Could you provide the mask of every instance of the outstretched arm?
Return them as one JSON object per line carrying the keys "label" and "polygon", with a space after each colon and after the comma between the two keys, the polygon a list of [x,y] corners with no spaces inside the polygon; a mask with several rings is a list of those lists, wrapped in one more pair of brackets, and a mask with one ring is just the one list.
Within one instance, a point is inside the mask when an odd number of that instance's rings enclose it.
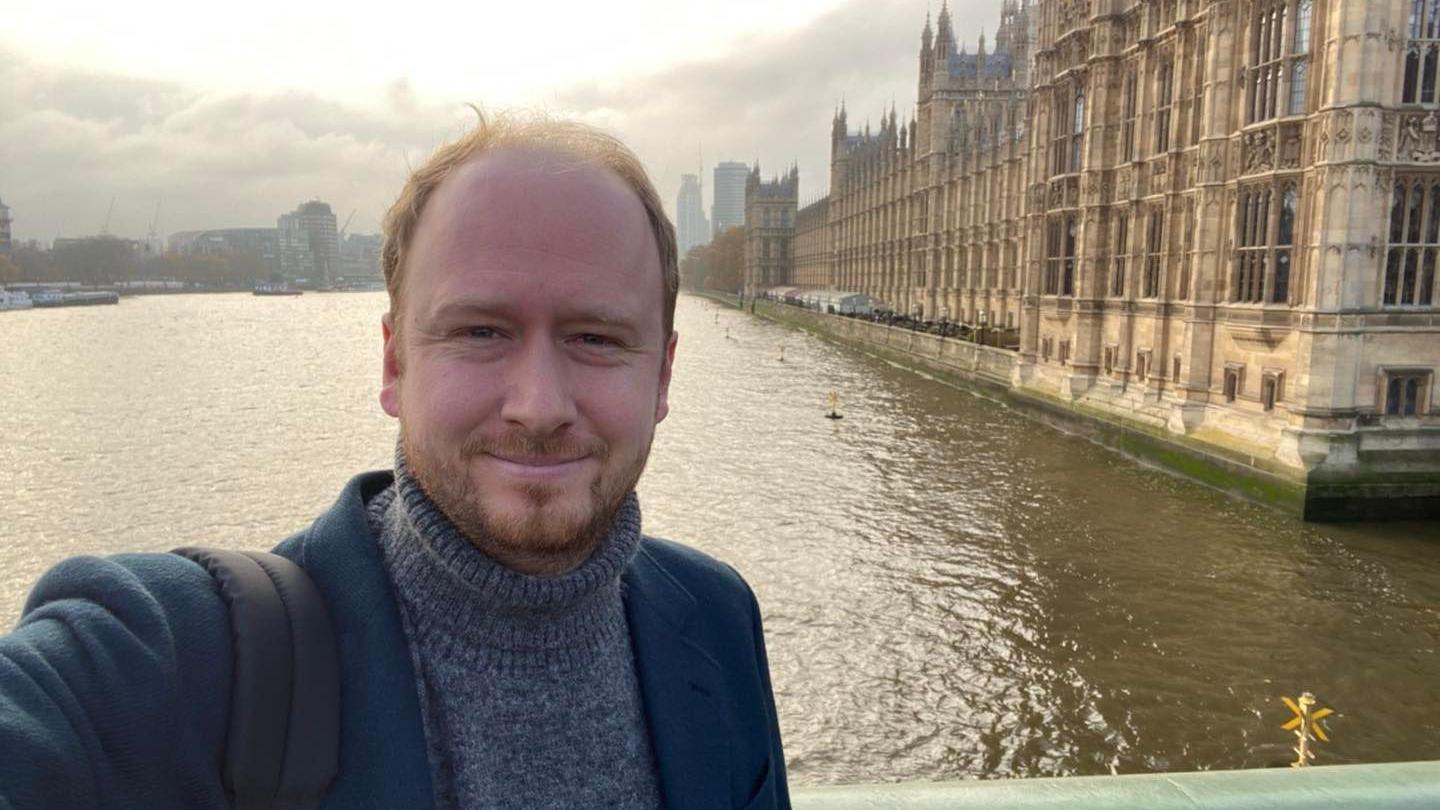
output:
{"label": "outstretched arm", "polygon": [[227,721],[231,657],[227,614],[207,574],[188,560],[164,554],[69,559],[54,568],[37,583],[15,630],[0,641],[0,808],[227,807],[219,781],[219,762]]}

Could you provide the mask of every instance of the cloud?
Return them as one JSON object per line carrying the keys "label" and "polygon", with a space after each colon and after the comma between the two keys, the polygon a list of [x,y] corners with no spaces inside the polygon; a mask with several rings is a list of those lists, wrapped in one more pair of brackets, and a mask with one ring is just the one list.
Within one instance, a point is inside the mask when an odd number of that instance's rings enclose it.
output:
{"label": "cloud", "polygon": [[559,106],[618,133],[642,155],[668,205],[673,205],[679,186],[679,174],[696,172],[702,145],[707,168],[721,160],[760,161],[764,175],[778,174],[795,161],[800,169],[802,200],[826,192],[829,179],[830,126],[835,105],[844,98],[852,128],[863,125],[867,115],[876,120],[894,101],[904,116],[913,108],[918,78],[918,51],[923,15],[912,0],[861,0],[844,4],[801,27],[780,35],[754,37],[724,56],[618,80],[577,83],[556,93]]}
{"label": "cloud", "polygon": [[[277,216],[309,198],[324,198],[342,218],[356,208],[353,231],[373,231],[411,166],[474,119],[463,98],[437,99],[402,77],[376,89],[366,104],[299,90],[216,91],[178,81],[135,78],[40,64],[0,50],[0,199],[14,208],[16,238],[49,238],[99,232],[113,197],[112,234],[143,237],[160,199],[162,232],[205,228],[273,225]],[[813,198],[828,186],[830,119],[837,101],[846,99],[852,129],[878,118],[894,102],[904,117],[914,108],[922,11],[917,0],[851,0],[799,27],[739,40],[722,54],[640,73],[606,78],[581,77],[547,92],[534,106],[583,119],[617,133],[642,156],[668,206],[673,206],[681,173],[696,172],[702,149],[707,168],[722,160],[760,161],[767,176],[799,163],[802,198]],[[974,12],[952,5],[961,38],[969,39],[971,23],[998,15],[998,0],[984,0]]]}
{"label": "cloud", "polygon": [[162,203],[161,229],[168,232],[211,227],[272,226],[278,215],[315,196],[331,202],[340,217],[357,208],[356,230],[373,230],[403,180],[407,162],[413,164],[459,128],[457,112],[436,104],[422,105],[402,81],[389,88],[385,105],[369,109],[295,91],[230,94],[211,93],[179,83],[42,67],[0,51],[0,74],[14,79],[0,84],[0,194],[14,210],[16,239],[91,234],[103,228],[112,196],[116,206],[108,228],[118,235],[138,237],[146,234],[158,200]]}

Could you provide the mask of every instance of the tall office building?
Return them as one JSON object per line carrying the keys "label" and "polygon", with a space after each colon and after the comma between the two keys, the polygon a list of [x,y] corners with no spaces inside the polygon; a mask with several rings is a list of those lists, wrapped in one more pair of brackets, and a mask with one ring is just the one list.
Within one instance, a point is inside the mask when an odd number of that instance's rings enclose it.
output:
{"label": "tall office building", "polygon": [[749,166],[743,162],[726,161],[718,164],[713,171],[713,199],[711,213],[713,227],[712,233],[717,235],[730,228],[743,225],[745,220],[745,191],[750,172]]}
{"label": "tall office building", "polygon": [[0,199],[0,253],[8,253],[11,249],[11,222],[10,209]]}
{"label": "tall office building", "polygon": [[681,177],[681,186],[677,200],[677,237],[679,254],[682,259],[691,248],[705,244],[709,241],[709,225],[703,209],[703,193],[698,175],[686,174]]}
{"label": "tall office building", "polygon": [[287,279],[305,279],[317,286],[323,286],[339,275],[339,250],[335,215],[329,205],[317,199],[300,205],[295,211],[280,216],[278,220],[278,247],[280,274]]}

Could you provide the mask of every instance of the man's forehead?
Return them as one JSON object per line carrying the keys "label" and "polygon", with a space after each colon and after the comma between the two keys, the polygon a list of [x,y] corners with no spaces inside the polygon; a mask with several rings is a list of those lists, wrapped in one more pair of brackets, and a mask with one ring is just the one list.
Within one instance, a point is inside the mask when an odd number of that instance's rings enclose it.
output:
{"label": "man's forehead", "polygon": [[440,184],[422,214],[417,240],[428,236],[467,250],[485,246],[518,247],[570,254],[627,255],[628,263],[658,255],[645,209],[634,190],[612,171],[576,156],[540,149],[504,148],[486,153],[459,166]]}
{"label": "man's forehead", "polygon": [[[456,305],[498,306],[517,289],[550,290],[550,297],[529,298],[531,303],[562,304],[553,295],[569,295],[590,300],[593,314],[607,306],[620,313],[662,308],[663,286],[658,250],[648,215],[636,192],[614,172],[573,157],[531,150],[500,150],[460,165],[441,183],[425,206],[406,263],[407,290],[427,290],[410,304],[435,315]],[[501,281],[508,278],[522,288]]]}

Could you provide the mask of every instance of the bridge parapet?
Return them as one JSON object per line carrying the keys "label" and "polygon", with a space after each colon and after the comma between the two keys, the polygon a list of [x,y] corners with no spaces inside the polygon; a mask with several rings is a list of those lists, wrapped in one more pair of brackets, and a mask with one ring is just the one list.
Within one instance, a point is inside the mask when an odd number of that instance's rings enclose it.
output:
{"label": "bridge parapet", "polygon": [[1440,807],[1440,761],[1110,776],[988,780],[940,783],[911,783],[797,788],[791,792],[795,810],[966,810],[973,808],[1046,808],[1126,810],[1232,810],[1247,808],[1270,810],[1313,810],[1317,808],[1346,808],[1350,810],[1385,810]]}

